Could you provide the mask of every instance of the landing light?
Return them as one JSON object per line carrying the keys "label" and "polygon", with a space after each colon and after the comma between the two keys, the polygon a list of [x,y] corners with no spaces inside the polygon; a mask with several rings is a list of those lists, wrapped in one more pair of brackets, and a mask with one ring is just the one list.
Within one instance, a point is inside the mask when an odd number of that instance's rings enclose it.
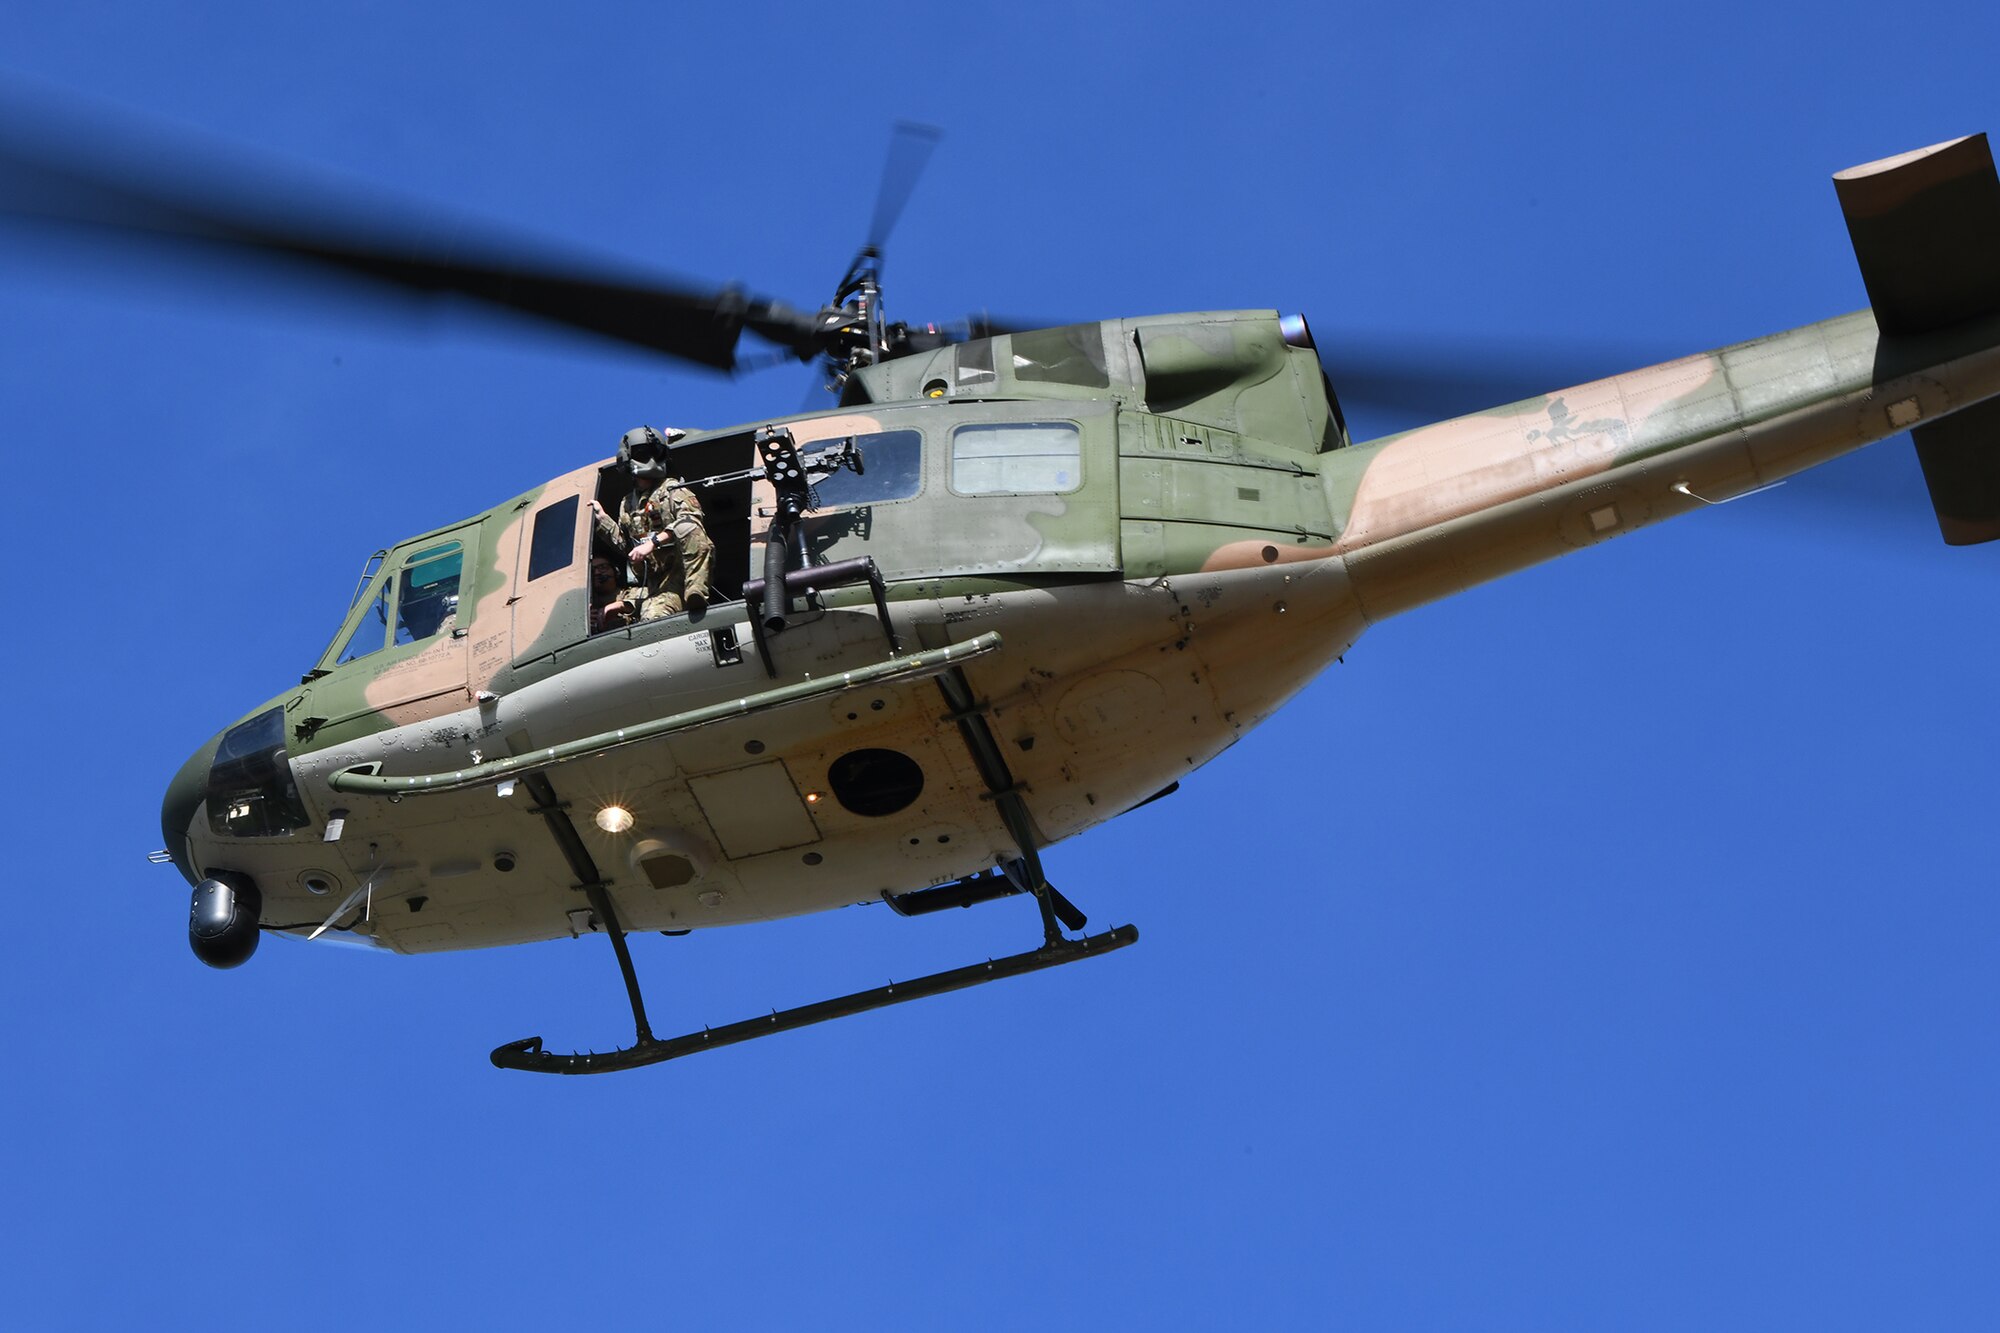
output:
{"label": "landing light", "polygon": [[600,828],[609,833],[617,834],[630,830],[634,823],[634,815],[627,809],[615,803],[602,807],[595,817],[595,821]]}

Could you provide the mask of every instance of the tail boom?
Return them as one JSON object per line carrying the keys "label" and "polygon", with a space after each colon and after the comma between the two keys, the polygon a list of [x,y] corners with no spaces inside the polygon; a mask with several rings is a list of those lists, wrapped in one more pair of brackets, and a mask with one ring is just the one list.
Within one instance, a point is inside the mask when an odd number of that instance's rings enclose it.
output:
{"label": "tail boom", "polygon": [[1841,172],[1835,182],[1873,307],[1869,310],[1456,419],[1327,455],[1321,478],[1340,530],[1337,543],[1364,611],[1372,621],[1680,513],[1753,490],[1892,434],[1913,434],[1945,540],[1957,545],[2000,539],[2000,184],[1985,135],[1976,135]]}
{"label": "tail boom", "polygon": [[1885,375],[1882,338],[1870,312],[1862,312],[1408,432],[1329,455],[1322,475],[1335,515],[1345,517],[1337,544],[1369,620],[1376,620],[1649,524],[1762,487],[1877,440],[1911,429],[1939,425],[2000,394],[2000,317],[1898,342],[1899,355],[1914,355],[1916,367]]}

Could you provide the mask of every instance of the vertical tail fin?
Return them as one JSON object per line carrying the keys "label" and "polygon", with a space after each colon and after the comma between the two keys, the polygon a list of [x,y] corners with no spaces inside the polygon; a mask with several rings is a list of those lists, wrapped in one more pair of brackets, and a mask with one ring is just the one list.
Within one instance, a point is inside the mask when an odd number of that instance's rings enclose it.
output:
{"label": "vertical tail fin", "polygon": [[[1835,175],[1835,184],[1886,351],[1892,352],[1897,341],[2000,314],[2000,183],[1985,134],[1977,134],[1853,168]],[[2000,539],[2000,399],[1913,428],[1912,433],[1945,541],[1956,546]]]}

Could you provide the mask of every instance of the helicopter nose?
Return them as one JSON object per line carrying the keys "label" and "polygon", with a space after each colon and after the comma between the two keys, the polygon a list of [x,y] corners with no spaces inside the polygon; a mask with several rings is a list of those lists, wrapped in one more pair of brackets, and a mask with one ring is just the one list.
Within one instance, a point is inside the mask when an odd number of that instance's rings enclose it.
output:
{"label": "helicopter nose", "polygon": [[191,859],[188,836],[191,825],[207,796],[208,777],[220,735],[211,738],[183,764],[168,786],[162,805],[161,818],[164,843],[180,873],[191,885],[199,881]]}

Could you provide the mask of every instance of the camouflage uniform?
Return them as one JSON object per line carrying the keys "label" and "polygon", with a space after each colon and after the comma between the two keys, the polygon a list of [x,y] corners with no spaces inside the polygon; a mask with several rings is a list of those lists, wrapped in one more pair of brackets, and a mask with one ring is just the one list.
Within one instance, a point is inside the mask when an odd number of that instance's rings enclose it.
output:
{"label": "camouflage uniform", "polygon": [[598,534],[624,555],[655,534],[670,534],[658,542],[642,568],[644,591],[627,589],[626,601],[637,601],[643,596],[639,619],[650,622],[685,610],[687,593],[697,593],[706,601],[711,589],[709,573],[712,545],[706,533],[702,508],[694,491],[683,487],[677,478],[668,477],[643,497],[636,491],[624,497],[616,521],[606,517],[598,521]]}

